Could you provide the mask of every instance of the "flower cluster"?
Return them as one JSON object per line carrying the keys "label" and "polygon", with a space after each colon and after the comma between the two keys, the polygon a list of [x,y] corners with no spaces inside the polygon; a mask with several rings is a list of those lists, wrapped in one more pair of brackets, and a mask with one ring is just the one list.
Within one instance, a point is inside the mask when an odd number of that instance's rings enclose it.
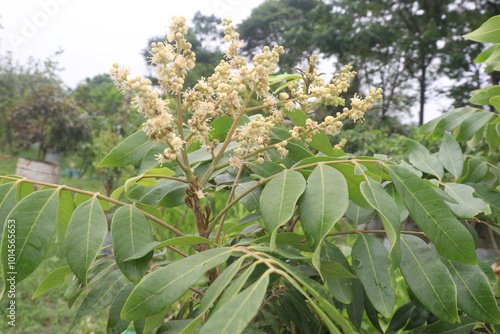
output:
{"label": "flower cluster", "polygon": [[[292,96],[304,103],[311,102],[314,104],[324,104],[337,106],[338,105],[343,105],[346,101],[339,95],[346,92],[350,85],[350,81],[356,74],[356,72],[352,71],[352,65],[348,64],[343,67],[340,73],[336,74],[330,83],[326,84],[320,74],[316,71],[317,63],[317,55],[312,55],[309,60],[309,64],[304,72],[302,70],[303,82],[296,81],[289,85]],[[312,97],[314,101],[310,101]]]}
{"label": "flower cluster", "polygon": [[156,74],[162,90],[176,95],[180,94],[183,88],[185,77],[188,69],[192,69],[195,65],[196,58],[195,53],[191,50],[192,45],[186,41],[185,37],[188,33],[185,17],[174,17],[167,33],[167,41],[171,43],[152,43],[151,54],[151,63],[156,66]]}
{"label": "flower cluster", "polygon": [[363,121],[366,112],[373,107],[373,103],[382,99],[382,89],[378,88],[379,89],[370,89],[370,92],[364,100],[360,98],[356,93],[352,99],[351,97],[351,109],[344,108],[343,112],[352,120],[358,123]]}
{"label": "flower cluster", "polygon": [[[306,69],[301,71],[302,81],[289,82],[288,87],[275,96],[270,90],[270,77],[278,68],[279,57],[284,51],[282,46],[264,47],[262,52],[254,56],[251,65],[238,53],[243,44],[230,19],[223,19],[224,40],[227,44],[225,58],[216,66],[212,75],[201,79],[192,87],[184,88],[186,72],[195,66],[196,56],[186,40],[187,29],[185,17],[174,17],[170,25],[166,42],[151,43],[151,59],[161,91],[174,97],[177,111],[171,111],[149,79],[133,78],[128,80],[129,70],[114,63],[110,71],[116,85],[124,92],[135,92],[134,100],[139,112],[148,117],[143,128],[149,138],[158,143],[165,143],[168,147],[156,157],[160,163],[177,161],[186,171],[190,169],[186,149],[194,141],[201,142],[216,160],[223,155],[214,156],[214,150],[220,142],[210,136],[211,122],[222,116],[229,116],[237,125],[232,126],[222,146],[227,150],[230,140],[238,144],[229,155],[228,165],[239,169],[249,157],[257,163],[263,163],[266,150],[275,149],[282,158],[287,157],[289,141],[304,139],[306,143],[311,141],[314,134],[321,131],[328,135],[337,135],[343,126],[342,120],[349,118],[355,122],[362,122],[364,115],[381,97],[381,89],[372,89],[364,100],[357,95],[350,100],[350,108],[345,108],[334,116],[327,116],[321,123],[308,118],[304,126],[294,126],[289,132],[291,137],[271,145],[271,129],[283,123],[289,111],[299,107],[304,113],[313,112],[321,104],[337,106],[346,104],[341,95],[348,90],[351,80],[356,74],[348,64],[328,84],[316,70],[317,58],[312,56]],[[265,115],[257,114],[244,124],[240,121],[247,112],[261,110]]]}

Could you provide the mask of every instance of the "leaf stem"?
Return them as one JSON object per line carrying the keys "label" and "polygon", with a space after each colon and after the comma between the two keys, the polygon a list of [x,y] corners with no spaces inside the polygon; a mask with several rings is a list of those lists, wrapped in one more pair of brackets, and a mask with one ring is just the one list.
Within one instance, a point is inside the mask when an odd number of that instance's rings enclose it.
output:
{"label": "leaf stem", "polygon": [[[61,189],[90,196],[94,196],[98,198],[117,205],[123,206],[132,205],[109,197],[101,194],[97,192],[93,192],[71,187],[65,185],[61,185],[55,184],[32,180],[25,178],[19,179],[19,178],[4,176],[0,175],[0,178],[11,180],[19,182],[23,182]],[[135,208],[138,210],[145,216],[156,223],[166,228],[172,232],[179,236],[185,236],[185,234],[175,228],[162,220],[138,208]]]}
{"label": "leaf stem", "polygon": [[[241,164],[234,181],[226,203],[226,206],[228,206],[234,193],[236,187],[238,182],[241,175],[241,173],[244,167],[244,164]],[[219,225],[217,229],[216,234],[214,238],[214,243],[217,244],[219,238],[223,227],[227,211],[221,216]],[[207,233],[210,234],[211,230],[207,230]]]}
{"label": "leaf stem", "polygon": [[136,183],[145,178],[161,178],[173,180],[185,183],[190,183],[185,179],[183,179],[175,177],[160,175],[145,175],[136,180]]}
{"label": "leaf stem", "polygon": [[[352,234],[376,233],[387,233],[387,231],[385,230],[352,230],[350,231],[343,231],[328,233],[326,237],[330,236],[334,236]],[[404,234],[408,234],[425,236],[426,235],[422,232],[414,231],[400,231],[400,233]]]}

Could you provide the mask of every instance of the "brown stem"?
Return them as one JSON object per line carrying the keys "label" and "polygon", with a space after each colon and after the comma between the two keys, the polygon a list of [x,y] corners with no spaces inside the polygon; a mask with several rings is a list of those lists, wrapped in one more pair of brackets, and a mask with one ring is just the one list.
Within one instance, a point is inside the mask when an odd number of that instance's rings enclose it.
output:
{"label": "brown stem", "polygon": [[[56,188],[59,188],[73,192],[79,193],[90,196],[95,196],[100,199],[104,200],[108,202],[122,206],[127,206],[132,204],[125,203],[114,199],[96,192],[87,191],[71,187],[64,185],[60,185],[43,182],[31,180],[25,178],[21,179],[12,177],[4,176],[0,176],[0,178],[21,182],[23,182]],[[175,228],[162,220],[138,208],[135,208],[138,210],[145,216],[149,219],[168,229],[174,233],[179,236],[184,236],[185,234]]]}
{"label": "brown stem", "polygon": [[[370,233],[387,233],[387,231],[383,230],[353,230],[349,231],[344,231],[329,233],[325,236],[334,236],[351,234]],[[426,235],[422,232],[412,231],[401,231],[399,232],[403,234],[422,235]]]}
{"label": "brown stem", "polygon": [[[228,198],[226,203],[226,207],[230,202],[233,195],[238,182],[241,175],[241,173],[244,167],[244,164],[242,164],[238,171],[232,187]],[[224,222],[227,213],[228,212],[224,213],[220,220],[220,221],[214,240],[215,245],[217,243],[221,233]],[[207,232],[210,233],[210,231]]]}
{"label": "brown stem", "polygon": [[185,183],[189,183],[188,182],[187,180],[175,177],[160,175],[145,175],[136,180],[136,182],[138,182],[143,179],[146,178],[161,178],[173,180]]}

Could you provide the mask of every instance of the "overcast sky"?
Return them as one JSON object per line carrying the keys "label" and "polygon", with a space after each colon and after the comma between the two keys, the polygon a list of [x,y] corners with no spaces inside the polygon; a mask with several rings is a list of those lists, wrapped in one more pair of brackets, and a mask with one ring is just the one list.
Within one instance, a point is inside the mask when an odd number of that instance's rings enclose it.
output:
{"label": "overcast sky", "polygon": [[150,37],[164,34],[172,15],[186,16],[189,22],[198,10],[207,15],[214,14],[219,17],[227,17],[238,23],[250,15],[252,9],[261,4],[264,0],[154,0],[135,1],[101,0],[1,0],[0,5],[0,24],[3,28],[0,32],[0,51],[3,55],[7,49],[12,51],[16,59],[23,61],[30,56],[40,59],[44,59],[61,49],[65,52],[57,58],[64,69],[60,74],[65,83],[73,89],[78,82],[101,73],[107,73],[114,61],[131,67],[133,74],[141,75],[145,73],[144,59],[140,53],[145,48]]}

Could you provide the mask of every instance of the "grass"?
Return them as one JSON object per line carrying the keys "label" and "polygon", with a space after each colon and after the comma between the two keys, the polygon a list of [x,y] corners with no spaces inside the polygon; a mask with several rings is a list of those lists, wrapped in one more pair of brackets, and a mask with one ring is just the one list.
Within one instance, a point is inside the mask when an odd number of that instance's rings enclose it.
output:
{"label": "grass", "polygon": [[[67,264],[65,259],[61,254],[57,246],[50,250],[48,255],[32,275],[16,285],[15,302],[16,300],[16,316],[15,327],[9,326],[6,310],[9,301],[5,297],[0,304],[0,333],[27,334],[35,333],[40,334],[65,333],[70,328],[77,309],[80,302],[76,302],[73,308],[69,309],[67,303],[62,297],[66,289],[70,285],[70,274],[63,284],[32,300],[31,297],[41,282],[51,271]],[[106,327],[107,317],[106,313],[101,312],[97,314],[81,321],[71,333],[77,334],[104,333]]]}

